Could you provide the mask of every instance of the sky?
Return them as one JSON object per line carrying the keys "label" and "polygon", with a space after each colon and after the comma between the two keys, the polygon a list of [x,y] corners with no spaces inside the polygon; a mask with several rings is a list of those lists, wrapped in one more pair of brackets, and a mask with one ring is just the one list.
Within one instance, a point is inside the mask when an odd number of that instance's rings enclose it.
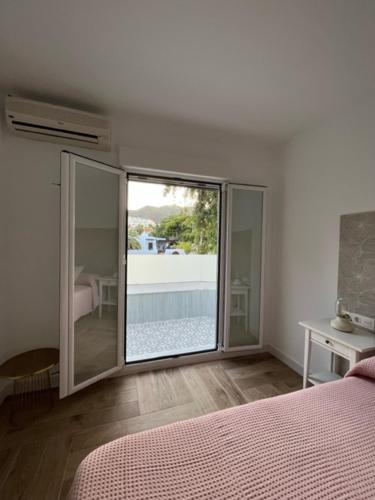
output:
{"label": "sky", "polygon": [[195,202],[190,197],[186,197],[187,188],[183,187],[176,187],[173,193],[165,195],[164,194],[165,185],[161,184],[145,182],[129,181],[128,186],[128,208],[131,210],[137,210],[137,209],[147,205],[158,207],[168,205],[177,205],[185,207],[191,207]]}

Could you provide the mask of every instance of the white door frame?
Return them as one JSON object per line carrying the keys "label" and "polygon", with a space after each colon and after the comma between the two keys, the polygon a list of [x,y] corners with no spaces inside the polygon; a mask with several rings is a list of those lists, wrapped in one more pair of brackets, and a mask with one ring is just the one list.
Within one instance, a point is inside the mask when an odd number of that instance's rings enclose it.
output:
{"label": "white door frame", "polygon": [[[218,216],[218,237],[217,292],[217,342],[216,349],[197,353],[189,353],[178,355],[177,357],[192,358],[205,357],[209,358],[222,350],[224,334],[224,286],[225,274],[224,270],[225,262],[225,227],[226,205],[226,181],[222,178],[196,175],[145,168],[133,167],[125,167],[126,181],[130,176],[131,180],[136,180],[138,176],[141,182],[157,182],[169,180],[177,185],[185,186],[190,185],[194,187],[203,187],[204,184],[217,186],[220,198]],[[176,356],[166,357],[126,363],[125,359],[123,370],[131,372],[142,370],[143,365],[151,370],[153,365],[158,366],[171,360],[171,363],[174,364]],[[125,324],[124,336],[127,333]]]}
{"label": "white door frame", "polygon": [[[126,191],[127,173],[156,174],[152,169],[140,169],[136,167],[129,167],[125,170],[117,168],[67,152],[61,152],[61,228],[60,281],[60,399],[122,369],[126,372],[139,371],[143,365],[151,369],[168,363],[170,359],[140,362],[137,366],[125,365],[124,358],[125,312],[125,276],[126,254],[125,242],[126,238]],[[77,162],[119,175],[119,251],[118,274],[119,278],[118,305],[118,348],[117,365],[106,371],[79,384],[74,385],[74,336],[73,308],[74,260],[75,168]],[[222,184],[221,208],[220,262],[219,298],[218,351],[196,355],[191,353],[191,358],[215,359],[223,351],[222,355],[243,351],[260,351],[263,346],[265,250],[266,232],[267,188],[242,184],[230,184],[226,179],[194,175],[178,174],[181,179],[212,182]],[[230,245],[232,192],[234,188],[263,192],[262,237],[259,344],[247,346],[229,347],[230,289],[231,277],[230,266],[231,250]],[[158,176],[175,178],[176,173],[156,171]],[[171,357],[171,365],[178,362]]]}
{"label": "white door frame", "polygon": [[[233,184],[229,183],[227,186],[227,193],[226,206],[227,210],[226,217],[225,256],[225,267],[224,320],[224,328],[223,349],[225,352],[238,351],[247,351],[256,349],[260,350],[263,346],[264,320],[264,284],[265,262],[266,226],[267,188],[263,186],[256,186],[241,184]],[[259,344],[229,347],[230,321],[231,295],[231,283],[232,279],[231,274],[231,240],[232,218],[232,210],[233,190],[238,189],[252,191],[259,191],[263,193],[262,206],[262,228],[261,271],[260,296],[260,315],[259,338]]]}
{"label": "white door frame", "polygon": [[[67,396],[121,369],[124,363],[124,311],[125,289],[125,221],[126,199],[126,178],[123,170],[64,151],[61,155],[61,192],[60,277],[60,398]],[[118,289],[117,344],[117,365],[79,384],[74,385],[74,321],[73,302],[75,263],[75,172],[77,163],[118,175],[119,179],[119,210],[118,219],[119,223],[118,244]]]}

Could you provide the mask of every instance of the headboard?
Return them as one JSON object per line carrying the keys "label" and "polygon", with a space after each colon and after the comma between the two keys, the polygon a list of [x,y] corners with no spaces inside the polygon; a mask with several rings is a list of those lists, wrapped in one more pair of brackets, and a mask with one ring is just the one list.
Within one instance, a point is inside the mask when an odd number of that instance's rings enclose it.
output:
{"label": "headboard", "polygon": [[340,225],[339,272],[338,277],[338,296],[343,298],[346,308],[350,311],[370,317],[375,318],[375,211],[345,215],[341,216]]}

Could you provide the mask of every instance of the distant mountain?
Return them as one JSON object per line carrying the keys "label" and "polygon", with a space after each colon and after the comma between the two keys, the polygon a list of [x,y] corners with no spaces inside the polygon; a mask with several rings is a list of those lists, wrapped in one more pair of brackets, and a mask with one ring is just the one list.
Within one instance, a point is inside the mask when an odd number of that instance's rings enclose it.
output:
{"label": "distant mountain", "polygon": [[159,207],[151,206],[147,205],[136,210],[129,210],[129,216],[142,218],[145,219],[149,219],[153,221],[157,224],[162,220],[167,217],[172,215],[176,215],[184,211],[191,212],[191,208],[187,208],[176,205],[167,205]]}

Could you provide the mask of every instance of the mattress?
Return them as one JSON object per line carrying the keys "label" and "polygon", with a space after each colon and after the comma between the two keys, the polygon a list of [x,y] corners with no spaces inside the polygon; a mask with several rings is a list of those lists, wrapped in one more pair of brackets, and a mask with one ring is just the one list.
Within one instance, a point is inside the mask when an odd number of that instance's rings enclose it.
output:
{"label": "mattress", "polygon": [[344,379],[319,386],[233,408],[190,420],[123,437],[94,450],[79,466],[69,497],[74,500],[109,499],[143,500],[232,499],[343,499],[375,499],[375,357],[359,363]]}

